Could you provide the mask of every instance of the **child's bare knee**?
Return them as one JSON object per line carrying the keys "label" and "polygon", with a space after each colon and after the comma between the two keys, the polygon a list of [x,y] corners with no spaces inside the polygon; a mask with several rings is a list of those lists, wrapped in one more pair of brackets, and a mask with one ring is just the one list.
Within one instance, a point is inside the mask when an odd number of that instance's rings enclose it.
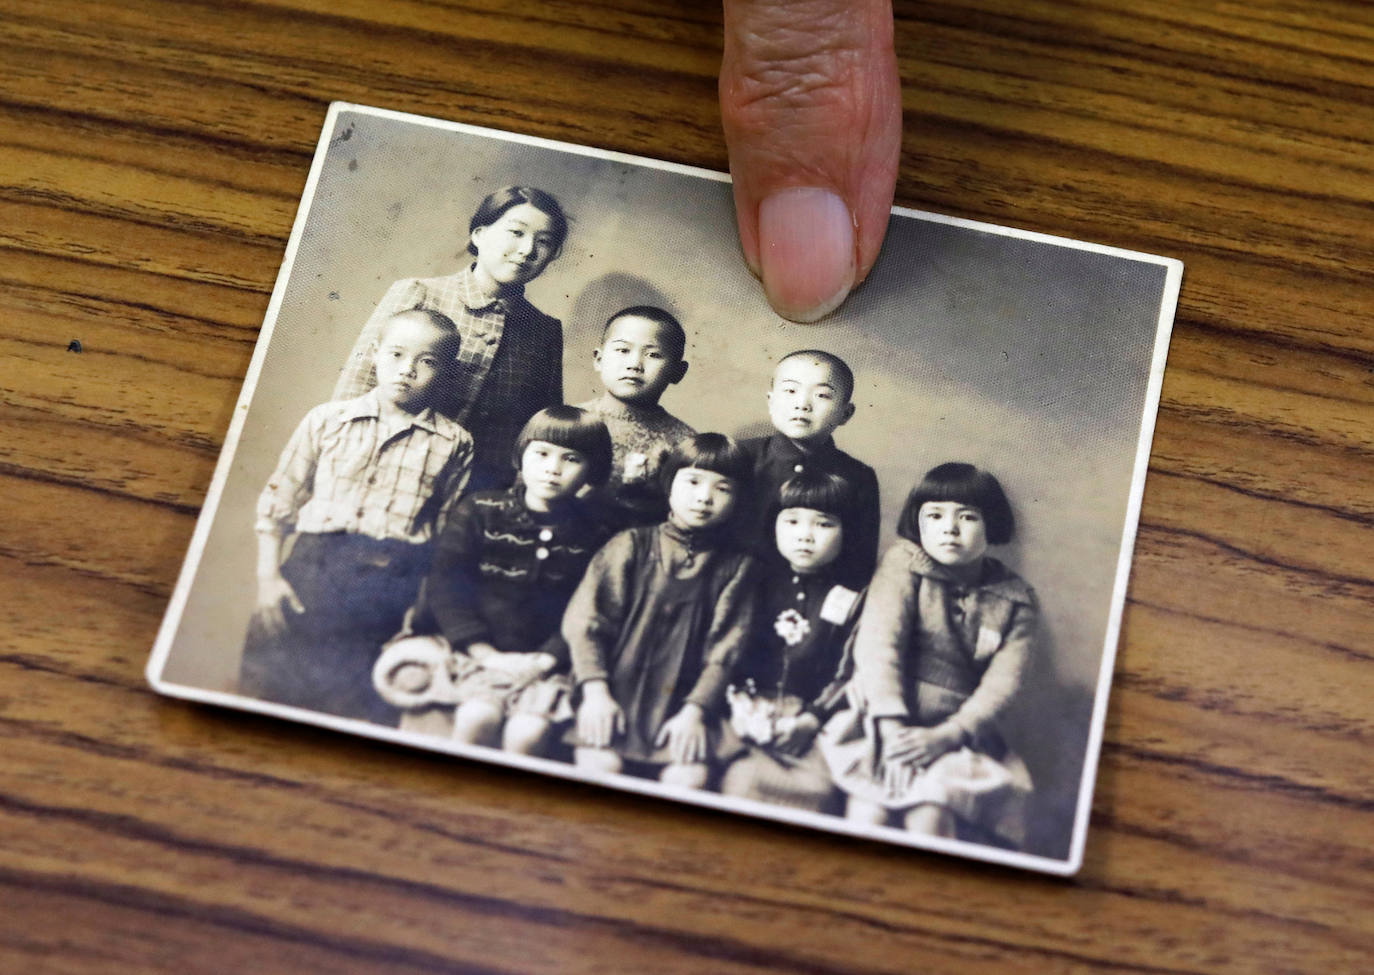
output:
{"label": "child's bare knee", "polygon": [[915,807],[906,814],[904,821],[906,829],[911,832],[944,837],[955,837],[957,832],[956,820],[952,813],[945,807],[927,803]]}
{"label": "child's bare knee", "polygon": [[491,702],[480,700],[471,700],[459,706],[455,712],[452,736],[455,740],[470,744],[496,746],[499,741],[503,717],[500,708]]}
{"label": "child's bare knee", "polygon": [[691,764],[669,764],[662,771],[659,778],[660,782],[666,785],[682,788],[701,789],[705,787],[709,776],[709,770],[706,765],[698,763]]}
{"label": "child's bare knee", "polygon": [[623,761],[617,753],[608,749],[579,747],[574,749],[574,762],[580,768],[600,773],[613,774],[619,773],[623,767]]}
{"label": "child's bare knee", "polygon": [[886,824],[888,814],[886,809],[880,804],[850,796],[846,805],[845,816],[848,820],[870,826],[880,826]]}
{"label": "child's bare knee", "polygon": [[722,776],[719,790],[722,794],[739,797],[749,795],[752,790],[753,782],[753,777],[748,761],[736,761],[730,765]]}
{"label": "child's bare knee", "polygon": [[502,746],[504,750],[525,755],[537,755],[543,753],[549,723],[546,719],[530,714],[514,714],[507,720],[502,737]]}

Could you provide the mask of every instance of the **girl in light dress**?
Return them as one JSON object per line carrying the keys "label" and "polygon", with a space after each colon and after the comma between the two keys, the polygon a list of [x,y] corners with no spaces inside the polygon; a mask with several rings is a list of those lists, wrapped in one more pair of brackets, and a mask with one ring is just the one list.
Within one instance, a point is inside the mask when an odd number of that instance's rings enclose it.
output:
{"label": "girl in light dress", "polygon": [[627,530],[615,536],[593,559],[564,616],[562,632],[570,648],[579,702],[575,728],[568,736],[577,766],[602,773],[637,772],[677,787],[703,788],[722,755],[721,718],[733,666],[751,634],[757,564],[737,540],[736,514],[747,511],[752,462],[738,444],[722,434],[700,434],[677,443],[660,469],[670,514],[664,523]]}
{"label": "girl in light dress", "polygon": [[847,818],[873,825],[899,824],[911,831],[1018,847],[1024,842],[1026,801],[1032,789],[1027,769],[999,734],[998,723],[1019,691],[1036,641],[1038,613],[1034,592],[1017,574],[986,553],[988,546],[1010,542],[1015,526],[1009,501],[996,477],[967,463],[945,463],[929,471],[907,498],[898,526],[898,540],[886,552],[869,587],[854,645],[855,674],[850,690],[857,707],[836,716],[821,735],[821,748],[836,782],[847,794]]}

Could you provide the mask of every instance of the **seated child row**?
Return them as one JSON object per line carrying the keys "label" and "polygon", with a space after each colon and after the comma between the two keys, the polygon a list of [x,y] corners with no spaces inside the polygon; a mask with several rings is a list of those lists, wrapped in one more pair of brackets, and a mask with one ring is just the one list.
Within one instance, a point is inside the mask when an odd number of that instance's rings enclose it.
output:
{"label": "seated child row", "polygon": [[[741,445],[720,434],[686,435],[664,453],[625,460],[600,408],[553,407],[529,420],[514,450],[515,483],[511,490],[471,494],[447,512],[471,438],[424,406],[424,389],[442,369],[451,335],[435,313],[413,312],[389,322],[377,357],[378,388],[367,396],[313,410],[288,448],[259,508],[260,600],[244,655],[241,688],[262,698],[395,724],[394,704],[413,722],[429,708],[453,709],[452,734],[460,740],[534,755],[567,756],[589,770],[653,775],[666,783],[817,810],[838,809],[866,822],[1018,844],[1030,779],[995,727],[1018,685],[1036,625],[1030,587],[984,551],[1013,532],[1011,508],[995,477],[962,463],[938,466],[910,493],[892,546],[875,574],[877,490],[873,471],[835,448],[830,434],[852,414],[852,377],[837,356],[810,350],[783,358],[768,397],[777,435]],[[650,511],[654,480],[667,498],[666,519],[616,532],[604,498],[631,498],[627,506]],[[597,360],[610,361],[626,331],[612,319]],[[649,328],[641,345],[662,345],[663,328]],[[404,533],[442,524],[435,541]],[[385,504],[359,501],[381,483]],[[406,630],[377,656],[405,613]]]}

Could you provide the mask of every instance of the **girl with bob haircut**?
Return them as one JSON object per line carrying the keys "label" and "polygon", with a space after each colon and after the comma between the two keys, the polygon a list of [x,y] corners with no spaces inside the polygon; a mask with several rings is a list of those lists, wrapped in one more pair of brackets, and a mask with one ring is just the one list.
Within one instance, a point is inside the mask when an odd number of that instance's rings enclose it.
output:
{"label": "girl with bob haircut", "polygon": [[472,261],[454,273],[436,277],[402,279],[392,284],[361,331],[333,393],[336,400],[362,395],[377,384],[371,360],[381,325],[397,311],[416,308],[441,312],[454,321],[462,341],[455,381],[440,392],[435,409],[464,426],[474,437],[475,451],[470,491],[509,486],[513,478],[507,459],[524,423],[539,410],[563,403],[562,323],[538,310],[524,295],[525,286],[540,276],[561,253],[568,233],[568,218],[554,195],[527,185],[497,189],[482,200],[467,222],[465,249]]}
{"label": "girl with bob haircut", "polygon": [[869,587],[853,648],[855,672],[849,692],[856,709],[838,714],[822,735],[823,750],[837,784],[848,794],[847,817],[873,825],[898,822],[910,831],[1019,848],[1024,843],[1026,803],[1032,787],[1025,765],[1003,740],[997,726],[1018,693],[1038,634],[1038,607],[1032,588],[1003,563],[985,553],[988,545],[1009,543],[1016,529],[1010,503],[996,477],[967,463],[946,463],[933,468],[909,495],[899,520],[898,539],[886,552]]}
{"label": "girl with bob haircut", "polygon": [[420,731],[445,724],[423,714],[424,706],[455,705],[451,733],[456,740],[527,754],[545,754],[553,727],[572,718],[568,648],[558,632],[563,613],[592,556],[612,533],[581,493],[584,487],[602,485],[610,472],[612,448],[609,433],[602,421],[575,407],[561,405],[540,411],[525,424],[512,455],[517,477],[511,489],[470,494],[458,506],[440,534],[425,593],[413,616],[411,633],[428,634],[395,641],[385,652],[374,674],[379,690],[393,703],[421,711],[408,726]]}
{"label": "girl with bob haircut", "polygon": [[736,541],[736,513],[747,510],[752,465],[747,454],[729,437],[713,433],[693,436],[674,446],[661,470],[670,514],[662,524],[632,528],[617,535],[594,557],[564,616],[562,633],[570,648],[579,702],[575,727],[566,737],[579,767],[602,773],[617,773],[628,768],[677,787],[703,788],[721,754],[720,720],[732,668],[752,631],[756,562]]}
{"label": "girl with bob haircut", "polygon": [[926,502],[954,501],[979,510],[983,514],[988,545],[1001,545],[1009,543],[1015,535],[1015,519],[1010,503],[1000,483],[995,476],[968,463],[949,462],[931,469],[909,495],[899,519],[897,533],[901,537],[920,545],[919,511]]}
{"label": "girl with bob haircut", "polygon": [[842,660],[861,602],[859,593],[841,584],[844,556],[857,516],[854,486],[836,474],[808,470],[783,482],[769,505],[774,551],[767,561],[758,596],[755,634],[737,666],[727,697],[731,710],[728,732],[740,738],[740,757],[729,765],[721,780],[721,793],[815,811],[830,811],[836,795],[829,771],[814,742],[823,724],[834,712],[843,695]]}
{"label": "girl with bob haircut", "polygon": [[532,442],[539,441],[560,446],[581,454],[588,464],[584,484],[597,488],[604,484],[611,471],[613,448],[608,429],[603,421],[582,408],[566,405],[559,405],[542,410],[530,419],[522,429],[512,452],[511,460],[518,477],[522,472],[525,452]]}

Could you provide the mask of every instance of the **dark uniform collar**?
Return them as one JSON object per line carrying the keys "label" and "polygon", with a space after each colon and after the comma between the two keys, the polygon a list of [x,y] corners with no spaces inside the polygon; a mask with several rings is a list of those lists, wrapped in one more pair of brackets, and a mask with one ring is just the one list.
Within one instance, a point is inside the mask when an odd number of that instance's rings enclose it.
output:
{"label": "dark uniform collar", "polygon": [[793,461],[826,456],[837,451],[833,437],[829,436],[805,449],[801,448],[790,438],[779,432],[774,432],[768,441],[766,450],[768,455],[784,461]]}

